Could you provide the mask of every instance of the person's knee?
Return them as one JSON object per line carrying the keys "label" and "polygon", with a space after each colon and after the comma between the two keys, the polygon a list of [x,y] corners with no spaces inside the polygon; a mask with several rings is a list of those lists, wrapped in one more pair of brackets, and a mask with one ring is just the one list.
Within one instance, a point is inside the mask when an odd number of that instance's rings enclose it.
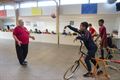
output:
{"label": "person's knee", "polygon": [[87,57],[84,59],[85,63],[89,63],[89,58]]}

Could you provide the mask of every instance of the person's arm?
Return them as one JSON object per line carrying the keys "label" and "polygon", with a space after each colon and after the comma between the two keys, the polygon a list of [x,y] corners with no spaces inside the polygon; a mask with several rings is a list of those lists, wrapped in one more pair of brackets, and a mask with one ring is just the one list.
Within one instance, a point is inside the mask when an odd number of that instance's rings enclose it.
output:
{"label": "person's arm", "polygon": [[99,34],[95,34],[96,38],[94,41],[96,42],[100,37],[100,35]]}
{"label": "person's arm", "polygon": [[67,27],[73,31],[79,33],[80,35],[80,31],[76,28],[75,28],[70,25],[67,25],[69,26],[65,26]]}
{"label": "person's arm", "polygon": [[[28,30],[29,36],[29,38],[33,39],[34,41],[35,39],[35,37],[30,35],[30,32]],[[25,29],[27,30],[26,26]]]}
{"label": "person's arm", "polygon": [[29,38],[33,39],[34,41],[35,39],[35,37],[30,35],[29,34]]}
{"label": "person's arm", "polygon": [[20,47],[22,43],[13,33],[13,37],[14,39],[18,44]]}
{"label": "person's arm", "polygon": [[23,41],[21,41],[16,37],[18,36],[16,36],[18,31],[15,29],[13,31],[13,37],[15,41],[16,41],[19,46],[21,46],[22,42]]}
{"label": "person's arm", "polygon": [[88,33],[84,34],[86,35],[82,35],[75,38],[78,39],[85,41],[88,41],[90,34]]}
{"label": "person's arm", "polygon": [[94,34],[93,32],[92,37],[96,35],[97,33],[95,29],[93,27],[94,31]]}

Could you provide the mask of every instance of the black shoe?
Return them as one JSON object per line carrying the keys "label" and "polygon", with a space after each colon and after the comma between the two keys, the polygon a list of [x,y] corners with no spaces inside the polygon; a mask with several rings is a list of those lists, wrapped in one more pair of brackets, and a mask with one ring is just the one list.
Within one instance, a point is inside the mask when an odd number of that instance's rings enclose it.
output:
{"label": "black shoe", "polygon": [[93,75],[93,73],[89,73],[89,72],[83,75],[85,77],[92,77]]}
{"label": "black shoe", "polygon": [[97,75],[100,75],[104,73],[102,72],[104,71],[100,70],[98,72],[97,70]]}
{"label": "black shoe", "polygon": [[104,57],[99,57],[99,59],[104,59]]}
{"label": "black shoe", "polygon": [[20,65],[24,65],[22,66],[27,65],[27,61],[25,61]]}
{"label": "black shoe", "polygon": [[110,58],[110,60],[114,57],[110,54],[108,57],[109,60]]}
{"label": "black shoe", "polygon": [[27,64],[29,62],[25,61],[23,63]]}

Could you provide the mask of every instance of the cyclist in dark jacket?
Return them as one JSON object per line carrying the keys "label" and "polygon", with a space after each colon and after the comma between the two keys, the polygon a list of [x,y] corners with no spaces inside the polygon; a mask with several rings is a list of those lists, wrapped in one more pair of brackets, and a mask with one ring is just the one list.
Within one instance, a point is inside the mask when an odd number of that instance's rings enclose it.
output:
{"label": "cyclist in dark jacket", "polygon": [[[78,30],[78,29],[73,27],[69,25],[64,28],[68,28],[67,27],[75,32],[76,32],[80,35],[79,36],[75,38],[83,41],[85,46],[87,49],[88,50],[87,55],[85,59],[85,61],[88,71],[87,73],[82,76],[86,77],[90,77],[94,74],[90,71],[92,71],[90,60],[95,66],[96,64],[96,60],[93,58],[95,58],[95,54],[97,50],[97,47],[93,40],[91,35],[89,31],[87,30],[88,26],[88,23],[86,22],[82,22],[80,25],[80,30]],[[99,68],[98,64],[97,67],[98,68]]]}

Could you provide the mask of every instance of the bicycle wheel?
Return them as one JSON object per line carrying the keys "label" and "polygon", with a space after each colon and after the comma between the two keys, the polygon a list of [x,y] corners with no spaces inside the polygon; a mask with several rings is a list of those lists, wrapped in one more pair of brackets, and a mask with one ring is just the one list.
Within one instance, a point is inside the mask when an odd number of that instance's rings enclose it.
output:
{"label": "bicycle wheel", "polygon": [[65,73],[63,78],[65,79],[63,80],[68,80],[74,76],[76,70],[78,69],[79,65],[79,60],[76,60],[78,61],[74,61],[76,62],[69,68],[68,69]]}

